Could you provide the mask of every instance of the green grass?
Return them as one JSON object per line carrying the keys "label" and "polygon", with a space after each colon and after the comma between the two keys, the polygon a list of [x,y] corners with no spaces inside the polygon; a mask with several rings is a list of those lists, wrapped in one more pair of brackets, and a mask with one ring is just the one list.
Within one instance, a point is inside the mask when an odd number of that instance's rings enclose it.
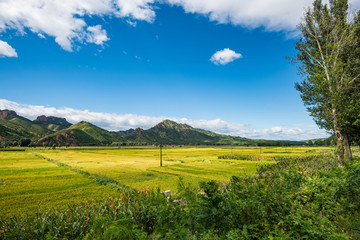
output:
{"label": "green grass", "polygon": [[[255,174],[248,176],[243,175],[231,177],[227,182],[210,181],[201,183],[194,189],[181,182],[182,187],[180,192],[169,199],[158,190],[144,189],[137,191],[126,189],[119,194],[117,198],[109,198],[94,202],[72,205],[66,209],[54,212],[45,211],[9,218],[0,218],[0,239],[199,239],[360,239],[360,205],[358,200],[360,196],[360,163],[356,156],[352,162],[347,162],[343,168],[339,168],[336,157],[333,153],[313,155],[309,154],[297,155],[273,155],[269,159],[277,159],[275,164],[266,164],[258,168]],[[182,172],[201,177],[217,175],[224,177],[227,173],[221,169],[215,170],[198,165],[186,166],[182,164],[175,164],[160,168],[165,172]],[[77,169],[65,164],[61,165],[58,161],[48,158],[42,158],[53,164],[64,166],[72,172]],[[149,170],[142,173],[144,179],[157,177]],[[245,169],[252,161],[239,160],[237,164]],[[101,176],[90,173],[84,174],[84,170],[77,171],[92,180],[92,176]],[[115,181],[103,176],[111,182]],[[354,155],[359,156],[359,150]],[[201,160],[194,163],[201,164]]]}
{"label": "green grass", "polygon": [[61,208],[66,206],[71,203],[78,203],[86,200],[99,199],[106,197],[110,195],[115,195],[115,192],[105,186],[101,186],[86,178],[63,167],[59,167],[43,159],[36,157],[31,152],[1,152],[0,159],[0,175],[3,183],[0,186],[0,215],[4,216],[32,212],[41,209],[47,209],[53,207]]}
{"label": "green grass", "polygon": [[[300,147],[278,148],[259,148],[201,147],[197,148],[191,147],[167,147],[163,149],[163,167],[159,167],[159,149],[148,147],[144,148],[113,148],[59,149],[55,150],[31,149],[22,152],[18,151],[10,151],[0,152],[0,216],[7,216],[17,214],[33,212],[39,209],[58,208],[65,208],[68,204],[101,199],[119,195],[117,186],[125,185],[137,189],[141,189],[150,187],[155,188],[159,187],[161,191],[168,190],[177,191],[179,177],[183,177],[184,181],[196,187],[202,181],[214,180],[219,181],[228,181],[232,175],[252,175],[260,165],[275,163],[274,157],[301,155],[314,155],[324,151],[330,151],[330,148],[308,148]],[[221,155],[249,155],[261,161],[251,161],[232,159],[217,159]]]}

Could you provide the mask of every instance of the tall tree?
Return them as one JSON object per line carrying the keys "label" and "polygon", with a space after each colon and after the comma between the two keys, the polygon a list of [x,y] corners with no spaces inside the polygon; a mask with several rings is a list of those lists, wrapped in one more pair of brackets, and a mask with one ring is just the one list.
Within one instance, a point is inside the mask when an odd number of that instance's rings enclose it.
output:
{"label": "tall tree", "polygon": [[301,92],[301,97],[308,110],[315,121],[320,127],[335,133],[337,141],[337,151],[339,166],[343,166],[346,150],[346,156],[351,159],[351,153],[349,137],[349,133],[354,121],[354,102],[359,102],[358,98],[360,70],[359,51],[360,47],[359,42],[359,11],[356,17],[349,18],[349,6],[347,0],[330,0],[329,5],[323,4],[321,0],[314,0],[313,7],[306,10],[303,21],[299,26],[302,36],[296,46],[298,52],[295,60],[299,63],[299,70],[305,76],[305,80],[295,85],[296,89]]}

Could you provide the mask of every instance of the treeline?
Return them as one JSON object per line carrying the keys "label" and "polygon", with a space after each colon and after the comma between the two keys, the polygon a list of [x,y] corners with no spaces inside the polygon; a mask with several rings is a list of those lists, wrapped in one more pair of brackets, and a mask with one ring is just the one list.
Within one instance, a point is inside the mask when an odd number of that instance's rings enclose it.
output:
{"label": "treeline", "polygon": [[309,140],[307,143],[308,146],[336,146],[336,139],[335,135],[332,136],[328,138],[324,139]]}

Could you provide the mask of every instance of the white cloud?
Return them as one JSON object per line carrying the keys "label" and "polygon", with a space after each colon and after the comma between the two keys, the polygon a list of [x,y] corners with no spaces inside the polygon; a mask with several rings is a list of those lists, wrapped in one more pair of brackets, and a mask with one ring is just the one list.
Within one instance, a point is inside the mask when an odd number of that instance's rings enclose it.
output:
{"label": "white cloud", "polygon": [[37,34],[39,38],[46,39],[46,37],[41,33],[39,33]]}
{"label": "white cloud", "polygon": [[[234,25],[239,25],[248,28],[264,27],[267,31],[279,31],[283,30],[291,32],[295,30],[296,27],[303,15],[304,9],[311,6],[314,0],[303,0],[299,1],[289,0],[223,0],[166,0],[171,4],[183,7],[186,12],[191,13],[196,13],[208,16],[211,21],[215,21],[219,23],[230,23]],[[353,8],[360,6],[360,0],[350,0],[349,2],[352,4]]]}
{"label": "white cloud", "polygon": [[18,57],[16,52],[15,49],[11,47],[8,43],[0,40],[0,57]]}
{"label": "white cloud", "polygon": [[286,140],[303,140],[319,138],[324,138],[329,136],[325,131],[319,130],[316,126],[312,127],[306,127],[302,128],[298,127],[292,127],[294,128],[276,126],[272,128],[264,129],[254,129],[247,125],[243,124],[227,122],[221,119],[209,120],[199,120],[183,118],[177,118],[161,116],[157,117],[129,114],[104,113],[98,112],[93,112],[86,110],[79,110],[71,108],[56,108],[47,106],[20,104],[16,102],[0,99],[0,110],[7,109],[16,111],[20,115],[33,120],[40,115],[64,117],[72,123],[76,123],[80,121],[87,121],[108,130],[126,130],[130,128],[135,128],[140,127],[146,129],[151,128],[162,120],[169,119],[181,123],[185,123],[193,127],[209,130],[217,133],[250,138],[263,139]]}
{"label": "white cloud", "polygon": [[0,3],[0,32],[4,32],[10,29],[14,29],[22,34],[26,34],[26,30],[29,30],[42,38],[46,35],[54,37],[56,42],[64,49],[72,52],[74,43],[78,42],[80,43],[84,41],[101,45],[109,39],[106,35],[106,31],[102,29],[101,25],[92,26],[88,27],[85,21],[85,16],[96,16],[100,17],[107,16],[124,17],[151,22],[153,21],[155,14],[151,6],[154,0],[60,0],[2,0]]}
{"label": "white cloud", "polygon": [[154,3],[154,0],[116,0],[116,5],[117,3],[118,10],[115,14],[119,17],[131,17],[131,18],[145,21],[149,22],[153,22],[155,18],[155,13],[150,5]]}
{"label": "white cloud", "polygon": [[87,41],[91,43],[94,43],[98,45],[103,45],[104,42],[109,40],[108,36],[107,38],[106,30],[103,30],[101,25],[97,25],[95,26],[89,26],[87,29],[88,32],[87,37]]}
{"label": "white cloud", "polygon": [[[245,27],[250,28],[264,27],[267,31],[285,31],[291,34],[296,30],[296,26],[303,15],[304,8],[311,6],[313,0],[303,0],[299,1],[283,0],[207,0],[0,0],[0,33],[10,30],[17,30],[19,34],[24,34],[28,31],[35,33],[41,38],[49,37],[53,37],[58,44],[64,49],[68,51],[72,51],[76,43],[88,42],[101,45],[109,39],[100,25],[95,25],[96,29],[90,26],[86,23],[85,17],[110,17],[127,18],[128,23],[135,26],[137,20],[152,23],[156,16],[154,5],[159,4],[167,4],[181,6],[186,12],[201,14],[208,17],[211,21],[215,21],[219,23],[228,23]],[[350,0],[354,10],[360,6],[360,0]],[[93,31],[98,29],[98,33]]]}
{"label": "white cloud", "polygon": [[130,26],[135,27],[137,26],[137,22],[135,21],[128,20],[126,21]]}
{"label": "white cloud", "polygon": [[229,49],[230,48],[226,48],[224,49],[213,54],[213,55],[210,60],[212,62],[216,64],[217,65],[225,65],[237,59],[242,58],[242,56],[241,54]]}

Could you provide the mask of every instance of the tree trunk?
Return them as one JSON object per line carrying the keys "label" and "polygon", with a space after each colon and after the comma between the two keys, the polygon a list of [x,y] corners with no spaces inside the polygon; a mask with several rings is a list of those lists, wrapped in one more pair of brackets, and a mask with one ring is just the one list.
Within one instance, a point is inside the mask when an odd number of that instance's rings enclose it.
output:
{"label": "tree trunk", "polygon": [[332,115],[334,126],[335,133],[337,141],[337,147],[336,152],[338,159],[338,163],[339,167],[343,167],[344,165],[344,139],[338,123],[337,114],[337,112],[335,108],[333,108],[332,111]]}
{"label": "tree trunk", "polygon": [[335,124],[335,132],[337,140],[337,149],[338,163],[339,167],[343,167],[344,165],[344,145],[343,136],[341,132]]}
{"label": "tree trunk", "polygon": [[349,142],[348,136],[345,132],[344,134],[343,132],[344,142],[346,153],[346,157],[348,161],[351,161],[352,159],[352,155],[351,148]]}

